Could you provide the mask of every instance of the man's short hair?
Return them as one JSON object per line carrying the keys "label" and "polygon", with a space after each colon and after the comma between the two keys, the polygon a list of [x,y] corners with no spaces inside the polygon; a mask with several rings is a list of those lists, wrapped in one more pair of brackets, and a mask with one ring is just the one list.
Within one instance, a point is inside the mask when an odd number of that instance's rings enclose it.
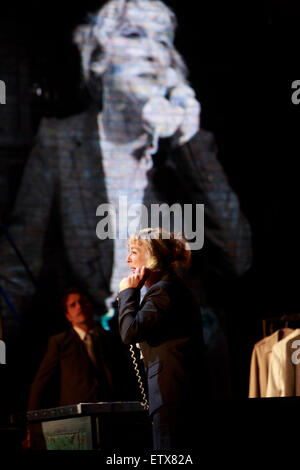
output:
{"label": "man's short hair", "polygon": [[91,303],[89,296],[86,293],[82,288],[75,286],[71,286],[73,287],[69,287],[65,292],[62,297],[61,303],[63,310],[66,315],[67,311],[67,303],[69,295],[74,294],[79,294],[81,298],[82,298],[88,302]]}

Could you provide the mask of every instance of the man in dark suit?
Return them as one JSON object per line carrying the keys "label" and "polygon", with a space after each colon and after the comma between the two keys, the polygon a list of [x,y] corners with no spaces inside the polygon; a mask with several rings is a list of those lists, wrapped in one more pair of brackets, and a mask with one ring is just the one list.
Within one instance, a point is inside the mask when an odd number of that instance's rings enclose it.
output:
{"label": "man in dark suit", "polygon": [[[63,298],[63,303],[66,318],[72,327],[61,334],[50,337],[47,350],[32,384],[30,389],[28,409],[32,410],[50,406],[67,405],[84,402],[112,401],[126,395],[126,382],[121,380],[122,368],[125,364],[122,355],[120,344],[110,333],[95,326],[92,305],[87,296],[77,288],[72,288],[67,291]],[[59,390],[59,397],[57,402],[49,394],[49,390],[54,392]],[[54,384],[58,390],[53,390]]]}

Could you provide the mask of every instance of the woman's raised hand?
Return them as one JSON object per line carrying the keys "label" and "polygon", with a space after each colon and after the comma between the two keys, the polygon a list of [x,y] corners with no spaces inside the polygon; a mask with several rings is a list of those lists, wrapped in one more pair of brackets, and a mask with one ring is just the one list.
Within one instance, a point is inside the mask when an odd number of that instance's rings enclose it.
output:
{"label": "woman's raised hand", "polygon": [[124,277],[120,283],[120,291],[121,291],[127,288],[141,288],[144,284],[149,274],[149,269],[148,269],[144,266],[141,267],[143,268],[136,268],[134,272],[129,276],[125,278]]}

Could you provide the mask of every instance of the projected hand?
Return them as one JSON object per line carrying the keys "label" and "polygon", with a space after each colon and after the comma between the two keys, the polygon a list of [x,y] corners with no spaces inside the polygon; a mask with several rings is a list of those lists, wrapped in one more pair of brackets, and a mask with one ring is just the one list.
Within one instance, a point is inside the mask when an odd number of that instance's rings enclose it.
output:
{"label": "projected hand", "polygon": [[151,134],[155,134],[160,137],[172,137],[178,130],[178,143],[181,145],[191,139],[198,130],[200,126],[200,116],[201,108],[200,103],[196,100],[194,90],[181,80],[173,80],[174,86],[170,87],[168,95],[169,99],[161,97],[156,97],[149,100],[144,106],[142,116],[143,114],[144,128]]}

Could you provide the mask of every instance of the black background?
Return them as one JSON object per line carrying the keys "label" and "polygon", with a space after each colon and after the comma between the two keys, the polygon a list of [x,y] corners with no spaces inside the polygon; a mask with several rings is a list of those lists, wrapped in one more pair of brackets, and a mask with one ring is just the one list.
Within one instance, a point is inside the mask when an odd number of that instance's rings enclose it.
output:
{"label": "black background", "polygon": [[[221,7],[215,2],[170,1],[165,1],[177,14],[179,25],[176,44],[185,59],[190,70],[190,81],[202,106],[202,127],[214,133],[219,149],[219,157],[233,187],[239,196],[243,210],[250,222],[253,233],[254,259],[252,269],[234,284],[224,285],[232,364],[233,398],[247,398],[250,358],[252,347],[262,336],[262,318],[300,312],[298,267],[300,258],[298,221],[299,191],[299,175],[298,171],[300,107],[291,103],[292,83],[300,75],[299,40],[296,35],[300,18],[300,6],[295,2],[262,2],[258,5],[241,2],[224,3]],[[65,116],[79,111],[86,106],[87,98],[80,84],[79,61],[77,52],[71,41],[71,33],[76,24],[82,21],[87,13],[99,7],[100,2],[90,0],[72,5],[56,0],[49,3],[33,1],[20,5],[13,1],[1,6],[0,78],[7,82],[7,104],[0,108],[1,123],[11,114],[15,126],[13,132],[18,138],[15,145],[1,140],[6,130],[0,127],[0,182],[1,188],[0,215],[5,222],[12,207],[24,165],[41,116]],[[44,338],[55,332],[59,325],[49,321],[44,324]],[[35,368],[44,346],[40,344],[32,361],[31,374]],[[20,78],[18,83],[9,78],[16,70]],[[42,97],[33,92],[39,87],[43,90]],[[50,308],[45,306],[44,314],[46,319]]]}

